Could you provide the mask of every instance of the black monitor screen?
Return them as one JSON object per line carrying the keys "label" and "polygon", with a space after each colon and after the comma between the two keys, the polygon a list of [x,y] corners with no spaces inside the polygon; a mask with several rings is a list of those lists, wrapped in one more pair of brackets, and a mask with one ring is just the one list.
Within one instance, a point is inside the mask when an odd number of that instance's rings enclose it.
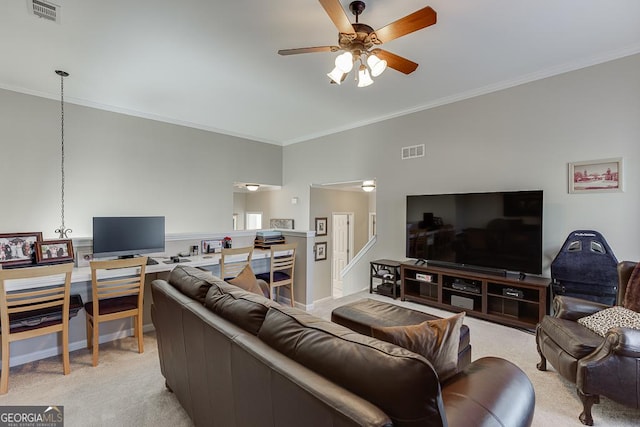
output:
{"label": "black monitor screen", "polygon": [[93,217],[93,255],[102,257],[113,256],[123,257],[149,253],[164,252],[165,248],[165,216],[147,216],[143,217]]}

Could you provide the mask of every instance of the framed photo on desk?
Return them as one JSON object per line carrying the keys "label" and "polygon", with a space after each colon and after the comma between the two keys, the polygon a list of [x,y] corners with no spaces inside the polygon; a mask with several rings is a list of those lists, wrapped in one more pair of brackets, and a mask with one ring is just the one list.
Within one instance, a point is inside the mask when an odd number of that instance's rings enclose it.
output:
{"label": "framed photo on desk", "polygon": [[33,264],[33,255],[36,242],[42,241],[42,232],[17,232],[15,233],[6,233],[0,234],[0,264],[3,268],[16,266]]}
{"label": "framed photo on desk", "polygon": [[73,262],[74,258],[72,240],[48,240],[44,241],[36,242],[35,248],[36,256],[36,261],[38,264],[53,263],[58,263],[70,261]]}

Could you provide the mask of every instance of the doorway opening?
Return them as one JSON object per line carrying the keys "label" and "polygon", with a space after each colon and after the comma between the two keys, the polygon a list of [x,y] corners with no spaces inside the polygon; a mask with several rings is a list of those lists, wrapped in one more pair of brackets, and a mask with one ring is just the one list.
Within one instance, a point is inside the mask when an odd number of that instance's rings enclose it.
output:
{"label": "doorway opening", "polygon": [[343,283],[341,273],[353,256],[354,248],[354,212],[348,212],[344,213],[332,213],[332,242],[333,250],[331,251],[332,289],[332,297],[338,298],[343,296]]}

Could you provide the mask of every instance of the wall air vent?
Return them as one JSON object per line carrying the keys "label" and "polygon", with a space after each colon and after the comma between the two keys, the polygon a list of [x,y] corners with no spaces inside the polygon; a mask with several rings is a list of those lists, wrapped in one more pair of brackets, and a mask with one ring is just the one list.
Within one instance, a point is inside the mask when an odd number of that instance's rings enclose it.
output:
{"label": "wall air vent", "polygon": [[44,0],[27,0],[28,9],[30,13],[38,17],[46,19],[55,22],[60,23],[60,6]]}
{"label": "wall air vent", "polygon": [[404,160],[421,157],[425,157],[425,144],[419,144],[421,145],[416,145],[404,147],[401,150],[401,159]]}

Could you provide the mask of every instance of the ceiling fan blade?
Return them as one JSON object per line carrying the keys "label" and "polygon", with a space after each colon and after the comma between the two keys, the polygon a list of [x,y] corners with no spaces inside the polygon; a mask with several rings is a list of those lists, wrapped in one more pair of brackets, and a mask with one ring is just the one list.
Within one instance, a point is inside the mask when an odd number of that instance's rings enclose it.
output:
{"label": "ceiling fan blade", "polygon": [[311,47],[301,48],[287,49],[279,50],[278,53],[280,55],[290,55],[307,53],[324,52],[335,52],[341,49],[337,46],[320,46],[318,47]]}
{"label": "ceiling fan blade", "polygon": [[437,14],[432,8],[428,6],[375,31],[378,40],[384,43],[432,25],[437,22]]}
{"label": "ceiling fan blade", "polygon": [[418,64],[414,62],[402,57],[381,49],[376,49],[371,51],[382,60],[387,60],[387,66],[408,75],[417,69]]}
{"label": "ceiling fan blade", "polygon": [[318,0],[327,13],[340,33],[344,33],[348,34],[355,33],[354,29],[349,19],[339,1],[340,0]]}

